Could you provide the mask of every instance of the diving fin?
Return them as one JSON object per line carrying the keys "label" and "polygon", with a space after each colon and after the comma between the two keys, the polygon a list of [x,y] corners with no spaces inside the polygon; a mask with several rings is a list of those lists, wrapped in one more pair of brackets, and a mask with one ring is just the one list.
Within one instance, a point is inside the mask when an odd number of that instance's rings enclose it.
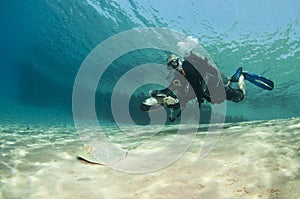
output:
{"label": "diving fin", "polygon": [[249,81],[255,85],[266,90],[273,90],[274,86],[274,82],[260,75],[255,74],[250,72],[243,72],[242,74],[244,75],[245,79]]}
{"label": "diving fin", "polygon": [[230,81],[231,82],[238,82],[241,74],[242,74],[243,70],[242,72],[242,67],[239,67],[233,75],[231,76]]}

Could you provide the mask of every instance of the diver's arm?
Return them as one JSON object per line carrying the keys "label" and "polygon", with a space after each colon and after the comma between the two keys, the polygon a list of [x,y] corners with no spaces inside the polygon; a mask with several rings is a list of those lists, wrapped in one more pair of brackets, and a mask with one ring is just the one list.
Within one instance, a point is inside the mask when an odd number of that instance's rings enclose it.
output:
{"label": "diver's arm", "polygon": [[179,101],[177,97],[169,88],[164,88],[166,89],[158,90],[153,90],[149,91],[149,95],[157,100],[159,104],[169,108],[177,109],[181,107],[180,106]]}
{"label": "diver's arm", "polygon": [[168,88],[164,88],[166,89],[158,90],[150,90],[149,92],[149,96],[154,97],[164,97],[169,96],[176,97],[176,95]]}

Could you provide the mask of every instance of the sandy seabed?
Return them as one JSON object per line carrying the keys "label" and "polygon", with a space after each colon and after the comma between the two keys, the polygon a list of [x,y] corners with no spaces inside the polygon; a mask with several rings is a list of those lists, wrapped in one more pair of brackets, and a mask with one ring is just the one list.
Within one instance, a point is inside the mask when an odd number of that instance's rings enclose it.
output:
{"label": "sandy seabed", "polygon": [[[1,158],[0,167],[0,198],[98,198],[119,198],[146,199],[183,198],[187,199],[198,198],[210,199],[237,198],[253,199],[257,198],[300,199],[300,118],[295,119],[247,122],[225,125],[216,145],[210,153],[203,159],[199,159],[199,146],[203,137],[200,131],[190,148],[179,160],[167,167],[153,172],[142,174],[131,174],[115,170],[109,167],[85,162],[77,159],[76,154],[82,148],[82,144],[73,126],[34,126],[11,124],[0,124],[0,135]],[[155,160],[150,164],[156,164]]]}

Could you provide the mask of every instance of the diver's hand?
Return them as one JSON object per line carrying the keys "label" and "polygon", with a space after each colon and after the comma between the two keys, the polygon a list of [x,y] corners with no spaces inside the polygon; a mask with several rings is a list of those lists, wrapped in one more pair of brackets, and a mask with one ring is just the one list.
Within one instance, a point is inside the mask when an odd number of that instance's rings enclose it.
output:
{"label": "diver's hand", "polygon": [[167,96],[169,97],[165,97],[163,100],[163,103],[165,107],[174,109],[175,110],[180,108],[180,105],[179,100],[170,96]]}
{"label": "diver's hand", "polygon": [[174,105],[180,102],[179,101],[179,100],[174,98],[170,96],[168,96],[163,99],[164,103],[168,106],[170,105]]}

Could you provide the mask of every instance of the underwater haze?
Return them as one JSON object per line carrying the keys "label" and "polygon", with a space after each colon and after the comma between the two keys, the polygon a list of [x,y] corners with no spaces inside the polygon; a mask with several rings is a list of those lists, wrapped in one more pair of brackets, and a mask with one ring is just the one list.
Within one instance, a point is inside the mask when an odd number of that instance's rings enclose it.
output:
{"label": "underwater haze", "polygon": [[[139,198],[143,199],[196,198],[214,199],[235,198],[251,199],[255,198],[286,199],[300,199],[300,80],[300,0],[172,0],[0,0],[0,198],[54,198]],[[140,105],[149,95],[148,90],[158,89],[170,84],[172,75],[165,63],[170,52],[185,56],[191,49],[202,56],[207,56],[209,64],[216,66],[229,77],[239,68],[267,78],[274,82],[274,90],[267,91],[246,80],[246,99],[238,103],[230,101],[215,105],[203,102],[200,112],[196,103],[189,103],[174,123],[168,122],[167,110],[144,112],[140,111]],[[217,108],[224,110],[220,115]]]}
{"label": "underwater haze", "polygon": [[[197,38],[219,68],[228,75],[233,74],[238,67],[267,77],[274,81],[276,87],[271,92],[263,90],[246,81],[247,93],[246,100],[238,104],[231,102],[227,103],[227,115],[250,120],[263,120],[298,117],[300,112],[299,76],[300,64],[300,26],[299,22],[300,14],[300,3],[296,1],[272,0],[254,1],[241,1],[237,0],[229,1],[188,1],[178,0],[170,2],[158,1],[108,1],[86,0],[64,1],[1,1],[1,45],[0,49],[1,63],[0,77],[2,120],[11,120],[11,117],[30,118],[38,110],[52,118],[52,113],[68,121],[72,121],[72,89],[78,71],[85,58],[98,44],[119,33],[137,28],[156,27],[169,29]],[[124,74],[123,67],[134,68],[136,64],[146,59],[164,64],[165,58],[162,54],[155,55],[149,54],[134,57],[128,56],[121,61],[113,64],[113,69],[103,78],[108,84],[105,94],[112,92],[111,84]],[[105,97],[100,100],[100,106],[110,101],[110,97]],[[34,120],[40,120],[37,116]],[[153,41],[142,41],[146,43]],[[98,95],[102,95],[101,90]]]}

